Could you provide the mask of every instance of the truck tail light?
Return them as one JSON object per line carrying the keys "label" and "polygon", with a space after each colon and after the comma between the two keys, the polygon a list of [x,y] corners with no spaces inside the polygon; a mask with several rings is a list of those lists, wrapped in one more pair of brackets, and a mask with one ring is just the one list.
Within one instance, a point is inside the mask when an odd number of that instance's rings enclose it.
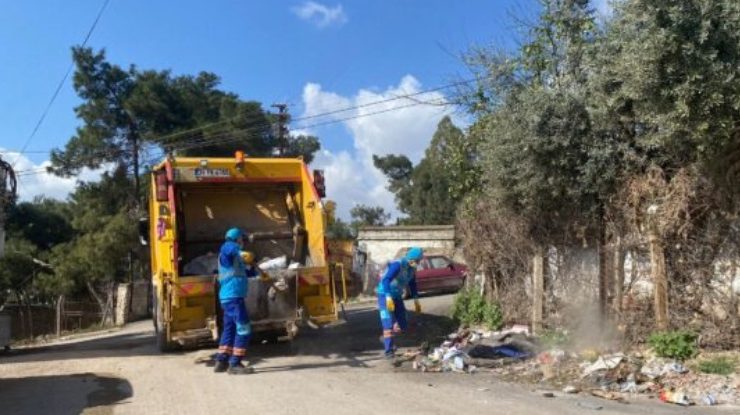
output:
{"label": "truck tail light", "polygon": [[319,197],[320,198],[326,198],[326,190],[324,178],[324,170],[313,170],[313,178],[314,186]]}
{"label": "truck tail light", "polygon": [[156,198],[157,202],[164,202],[168,201],[168,185],[166,173],[166,170],[162,169],[154,172],[155,178],[156,194]]}

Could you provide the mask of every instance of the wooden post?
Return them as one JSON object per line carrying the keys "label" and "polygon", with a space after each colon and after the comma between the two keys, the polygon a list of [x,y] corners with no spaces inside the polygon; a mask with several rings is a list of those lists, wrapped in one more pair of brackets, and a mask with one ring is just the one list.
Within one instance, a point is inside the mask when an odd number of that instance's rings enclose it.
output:
{"label": "wooden post", "polygon": [[614,278],[614,295],[613,308],[618,317],[619,315],[620,317],[622,310],[625,273],[624,271],[625,255],[622,245],[621,237],[617,237],[614,246],[613,258],[614,260],[614,268],[613,272]]}
{"label": "wooden post", "polygon": [[533,260],[533,269],[532,292],[533,297],[532,306],[532,330],[534,334],[541,333],[543,328],[543,309],[544,287],[544,251],[541,247],[536,250]]}
{"label": "wooden post", "polygon": [[662,241],[658,232],[657,227],[653,220],[649,227],[649,245],[651,260],[651,275],[654,286],[654,299],[655,317],[656,329],[665,331],[668,327],[668,301],[667,278],[665,266],[665,255]]}
{"label": "wooden post", "polygon": [[609,254],[606,239],[605,225],[603,223],[600,225],[598,246],[599,268],[598,274],[599,294],[599,310],[601,318],[606,318],[608,315],[608,298],[609,284],[612,279],[609,274],[612,268],[612,264],[609,260]]}
{"label": "wooden post", "polygon": [[64,296],[60,295],[57,300],[56,305],[56,336],[60,338],[62,331],[62,325],[64,309]]}

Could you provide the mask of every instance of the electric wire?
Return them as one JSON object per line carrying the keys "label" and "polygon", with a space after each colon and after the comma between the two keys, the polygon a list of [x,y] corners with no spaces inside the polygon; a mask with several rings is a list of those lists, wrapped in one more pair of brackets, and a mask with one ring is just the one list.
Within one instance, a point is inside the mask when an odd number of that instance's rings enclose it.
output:
{"label": "electric wire", "polygon": [[[18,155],[12,165],[14,167],[27,148],[30,143],[35,136],[60,92],[74,66],[74,62],[71,62],[66,71],[63,77],[57,86],[51,98],[34,127],[31,133],[24,143]],[[105,0],[82,43],[82,47],[86,46],[86,45],[95,29],[102,15],[110,1],[111,0]]]}

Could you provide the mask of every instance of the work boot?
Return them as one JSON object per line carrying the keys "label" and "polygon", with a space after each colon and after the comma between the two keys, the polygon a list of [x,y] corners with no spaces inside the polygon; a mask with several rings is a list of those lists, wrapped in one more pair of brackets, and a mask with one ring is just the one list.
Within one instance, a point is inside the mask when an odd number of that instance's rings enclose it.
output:
{"label": "work boot", "polygon": [[224,361],[216,361],[215,365],[214,366],[214,372],[219,373],[226,372],[229,367],[228,362]]}
{"label": "work boot", "polygon": [[240,363],[236,365],[229,366],[228,370],[228,374],[233,375],[245,374],[249,374],[254,373],[254,368],[252,367],[246,366]]}

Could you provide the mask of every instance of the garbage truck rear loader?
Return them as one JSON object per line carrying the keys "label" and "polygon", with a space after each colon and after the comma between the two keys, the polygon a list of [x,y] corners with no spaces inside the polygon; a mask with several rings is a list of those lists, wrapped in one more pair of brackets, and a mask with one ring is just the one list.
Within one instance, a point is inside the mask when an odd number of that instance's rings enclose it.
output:
{"label": "garbage truck rear loader", "polygon": [[170,157],[155,167],[151,175],[148,219],[142,222],[143,240],[150,246],[153,289],[153,317],[159,349],[166,351],[179,346],[193,346],[211,344],[218,339],[217,256],[226,230],[237,226],[248,234],[244,249],[253,252],[257,261],[272,278],[269,282],[251,278],[247,303],[254,332],[267,331],[280,332],[285,336],[294,337],[301,322],[306,320],[318,324],[337,320],[337,306],[332,278],[329,271],[325,239],[325,217],[321,199],[324,195],[323,175],[320,170],[310,174],[306,165],[300,158],[248,158],[238,151],[234,158],[188,157]]}

